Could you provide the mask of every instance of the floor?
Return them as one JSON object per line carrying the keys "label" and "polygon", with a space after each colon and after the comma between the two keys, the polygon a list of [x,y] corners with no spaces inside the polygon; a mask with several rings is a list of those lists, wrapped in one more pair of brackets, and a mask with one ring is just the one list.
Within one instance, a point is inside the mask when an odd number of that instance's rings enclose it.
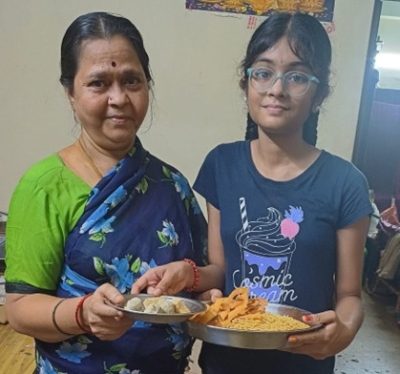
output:
{"label": "floor", "polygon": [[400,329],[396,322],[394,309],[395,301],[394,297],[372,296],[364,294],[363,298],[365,306],[365,320],[362,327],[351,345],[337,357],[337,361],[335,373],[342,374],[374,373],[379,374],[400,374]]}
{"label": "floor", "polygon": [[[352,344],[344,351],[337,356],[335,374],[400,374],[400,329],[397,325],[395,319],[394,310],[395,300],[391,297],[384,297],[370,296],[364,292],[363,298],[365,309],[365,319],[363,325]],[[198,342],[194,347],[189,374],[201,374],[201,370],[196,364],[200,345]]]}
{"label": "floor", "polygon": [[0,324],[0,374],[29,374],[33,373],[35,367],[34,360],[34,346],[33,339],[27,336],[18,334],[7,324]]}
{"label": "floor", "polygon": [[[396,325],[394,311],[395,300],[389,297],[373,297],[364,293],[364,300],[366,316],[363,326],[351,346],[337,356],[335,374],[400,374],[400,328]],[[33,344],[30,338],[16,333],[7,325],[0,325],[0,374],[16,373],[21,374],[31,374],[34,366],[34,359]],[[200,370],[196,364],[200,343],[196,343],[192,359],[191,367],[188,374],[201,374]]]}

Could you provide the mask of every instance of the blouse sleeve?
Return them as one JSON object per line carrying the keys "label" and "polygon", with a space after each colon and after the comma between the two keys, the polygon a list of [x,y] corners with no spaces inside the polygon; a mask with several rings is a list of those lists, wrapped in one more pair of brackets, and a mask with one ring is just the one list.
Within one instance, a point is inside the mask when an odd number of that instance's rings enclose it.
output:
{"label": "blouse sleeve", "polygon": [[60,224],[59,214],[48,193],[39,186],[28,179],[22,179],[14,192],[10,206],[6,232],[6,267],[5,276],[7,293],[18,293],[53,292],[56,288],[58,279],[60,275],[63,259],[64,232]]}

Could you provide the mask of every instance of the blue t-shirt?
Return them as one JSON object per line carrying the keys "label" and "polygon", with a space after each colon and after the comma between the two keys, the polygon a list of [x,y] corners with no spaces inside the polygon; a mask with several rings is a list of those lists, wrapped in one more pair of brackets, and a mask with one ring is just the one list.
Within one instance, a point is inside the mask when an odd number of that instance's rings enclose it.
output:
{"label": "blue t-shirt", "polygon": [[[271,302],[292,305],[317,313],[333,308],[334,278],[336,267],[336,231],[352,224],[371,213],[372,209],[368,196],[368,187],[365,177],[349,162],[323,151],[315,162],[300,175],[290,181],[278,182],[265,178],[257,170],[252,160],[249,141],[241,141],[233,143],[220,145],[210,152],[203,163],[194,186],[195,190],[221,212],[221,235],[224,248],[225,266],[225,295],[240,286],[248,287],[252,295],[266,298]],[[315,362],[316,367],[322,363],[304,356],[295,355]],[[328,373],[326,365],[323,370],[315,373]],[[243,358],[237,360],[239,365]],[[333,358],[330,365],[333,369]]]}

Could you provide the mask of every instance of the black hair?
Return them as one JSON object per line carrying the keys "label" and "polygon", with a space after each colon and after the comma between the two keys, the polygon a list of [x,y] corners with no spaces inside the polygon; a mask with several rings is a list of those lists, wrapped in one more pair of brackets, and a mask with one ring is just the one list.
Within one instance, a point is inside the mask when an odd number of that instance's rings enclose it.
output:
{"label": "black hair", "polygon": [[[260,25],[253,34],[247,47],[246,55],[240,66],[241,70],[241,74],[240,87],[245,91],[248,81],[246,70],[253,65],[259,55],[273,46],[285,35],[293,52],[311,71],[320,81],[318,85],[316,95],[321,103],[329,94],[330,89],[329,84],[331,57],[332,53],[330,40],[322,24],[315,18],[309,15],[297,12],[292,14],[285,12],[274,12],[265,20]],[[303,137],[306,142],[315,145],[317,137],[317,125],[319,112],[310,114],[303,126]],[[247,125],[252,127],[257,126],[248,114]],[[250,133],[254,135],[254,131],[246,131]]]}
{"label": "black hair", "polygon": [[80,49],[84,41],[98,39],[109,39],[116,35],[120,35],[126,38],[131,44],[138,56],[148,82],[152,81],[149,64],[149,58],[144,46],[142,37],[138,29],[134,26],[132,22],[123,17],[104,12],[92,12],[80,16],[73,21],[66,31],[61,44],[61,63],[60,61],[61,70],[60,83],[71,93],[73,89],[73,83],[78,68]]}

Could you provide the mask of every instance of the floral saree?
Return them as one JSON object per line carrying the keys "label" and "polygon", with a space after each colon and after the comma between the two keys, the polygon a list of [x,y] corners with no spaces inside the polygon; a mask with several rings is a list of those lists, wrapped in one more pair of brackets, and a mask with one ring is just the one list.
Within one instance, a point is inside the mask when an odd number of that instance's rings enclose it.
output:
{"label": "floral saree", "polygon": [[[129,293],[132,283],[150,268],[185,258],[190,258],[200,265],[205,264],[206,252],[206,223],[195,198],[185,178],[175,169],[146,152],[137,138],[133,148],[91,191],[82,216],[67,238],[65,245],[65,262],[57,293],[59,297],[76,297],[92,292],[101,284],[109,282],[124,294]],[[115,341],[102,341],[89,334],[83,334],[58,343],[48,343],[37,341],[37,372],[41,374],[60,373],[129,374],[183,373],[190,353],[192,341],[183,331],[181,325],[158,325],[136,321],[125,335]]]}

